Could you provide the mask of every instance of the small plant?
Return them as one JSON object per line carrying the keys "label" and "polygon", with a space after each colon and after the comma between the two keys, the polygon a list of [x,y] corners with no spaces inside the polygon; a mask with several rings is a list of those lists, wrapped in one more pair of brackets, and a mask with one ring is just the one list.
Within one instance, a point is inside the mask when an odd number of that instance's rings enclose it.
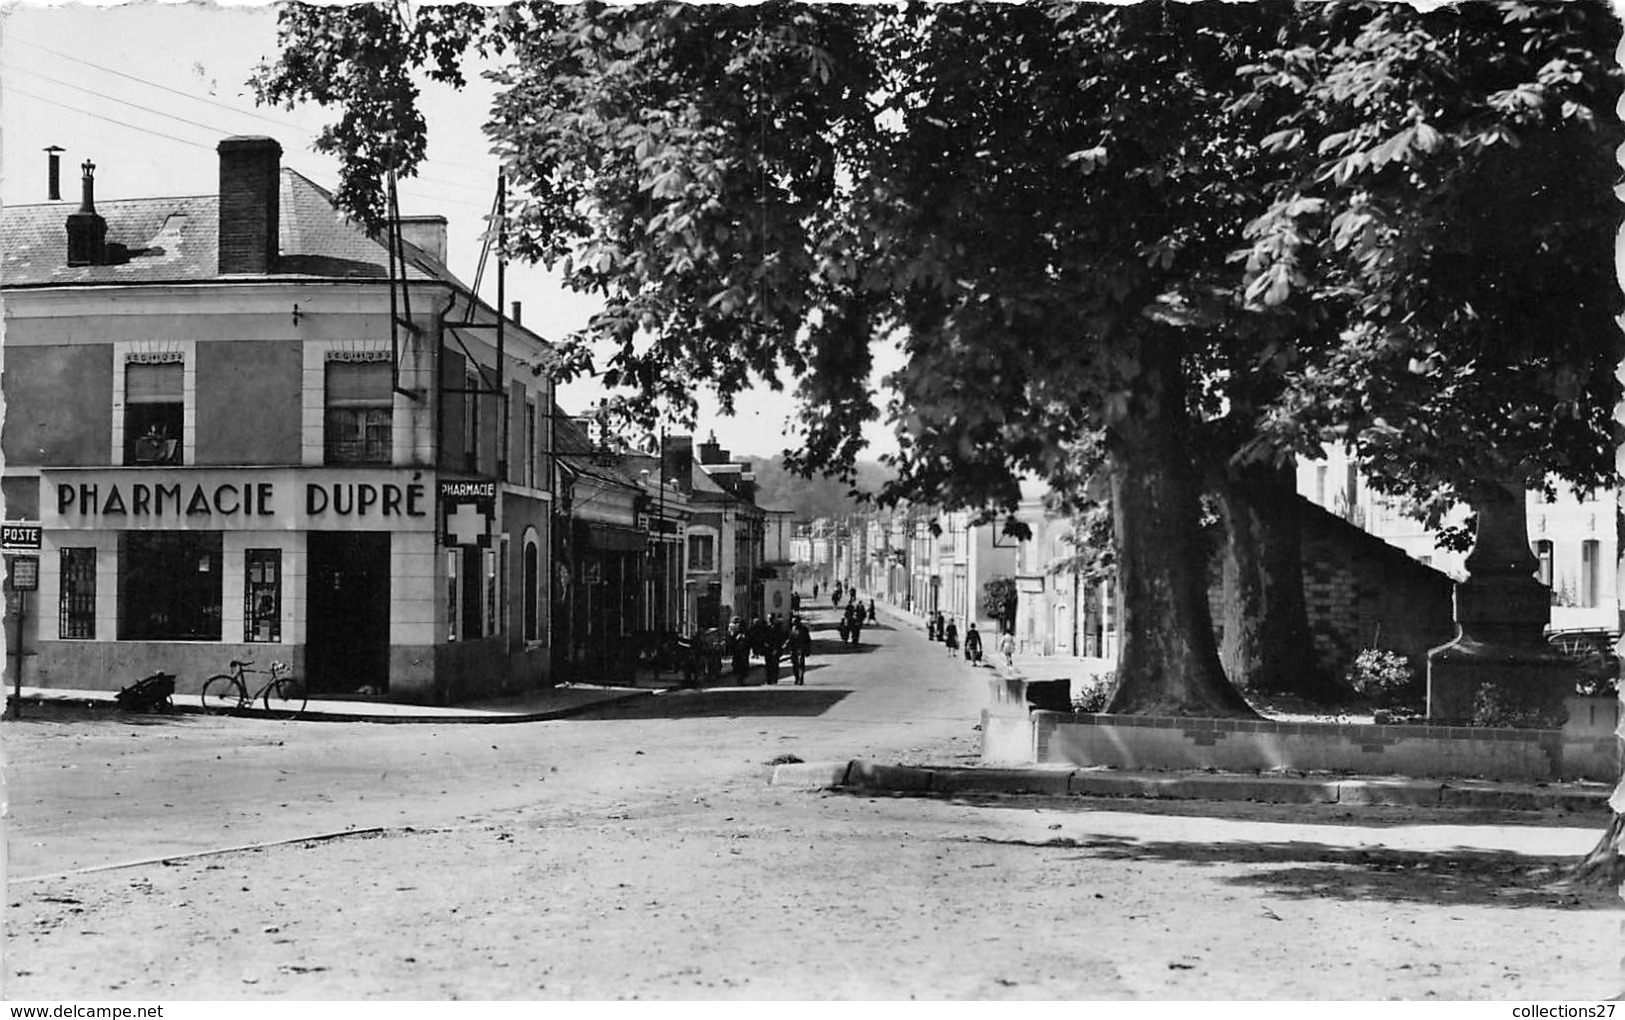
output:
{"label": "small plant", "polygon": [[1079,692],[1072,699],[1074,712],[1087,713],[1096,713],[1103,712],[1115,693],[1116,679],[1114,670],[1101,673],[1092,674],[1082,681]]}
{"label": "small plant", "polygon": [[1414,707],[1426,698],[1416,671],[1407,656],[1386,649],[1368,648],[1359,653],[1347,671],[1345,679],[1352,689],[1372,702],[1375,707],[1393,710],[1403,710]]}

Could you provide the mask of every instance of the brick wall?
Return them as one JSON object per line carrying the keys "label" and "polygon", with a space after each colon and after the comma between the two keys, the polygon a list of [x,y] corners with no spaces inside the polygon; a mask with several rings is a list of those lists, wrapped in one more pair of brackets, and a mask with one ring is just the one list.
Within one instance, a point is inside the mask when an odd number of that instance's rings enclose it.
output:
{"label": "brick wall", "polygon": [[1303,504],[1303,552],[1305,593],[1311,628],[1321,663],[1335,676],[1341,677],[1360,650],[1374,646],[1403,653],[1420,665],[1429,649],[1454,638],[1453,602],[1453,579],[1339,517],[1305,500]]}
{"label": "brick wall", "polygon": [[[1404,653],[1420,668],[1429,649],[1452,640],[1455,634],[1452,600],[1454,582],[1448,576],[1300,496],[1303,529],[1302,540],[1303,580],[1309,621],[1320,663],[1332,676],[1341,678],[1361,649],[1376,647]],[[1223,602],[1222,575],[1216,564],[1211,572],[1210,602],[1218,635],[1222,640]]]}

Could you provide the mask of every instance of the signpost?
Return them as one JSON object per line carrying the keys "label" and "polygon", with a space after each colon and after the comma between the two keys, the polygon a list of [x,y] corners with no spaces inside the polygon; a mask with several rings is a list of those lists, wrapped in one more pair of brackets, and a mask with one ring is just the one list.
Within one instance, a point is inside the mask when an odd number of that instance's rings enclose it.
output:
{"label": "signpost", "polygon": [[[15,719],[21,716],[21,685],[24,657],[24,642],[27,602],[27,593],[38,589],[39,551],[42,547],[40,523],[32,522],[0,522],[0,552],[7,553],[8,588],[17,594],[16,635],[16,663],[14,675],[14,690],[9,713]],[[8,555],[18,551],[26,554]]]}

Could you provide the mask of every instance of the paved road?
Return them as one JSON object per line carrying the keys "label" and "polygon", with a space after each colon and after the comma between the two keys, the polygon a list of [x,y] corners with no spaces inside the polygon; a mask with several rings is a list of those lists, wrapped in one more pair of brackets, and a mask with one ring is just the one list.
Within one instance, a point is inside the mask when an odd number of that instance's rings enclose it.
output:
{"label": "paved road", "polygon": [[[19,999],[348,998],[1379,998],[1594,999],[1619,992],[1617,897],[1560,884],[1561,858],[1586,849],[1596,834],[1563,821],[1401,810],[1044,800],[925,800],[799,792],[765,784],[775,756],[941,761],[973,756],[985,678],[912,630],[877,628],[853,651],[822,630],[806,686],[667,694],[586,718],[505,726],[378,726],[178,717],[147,722],[26,720],[9,728],[12,860],[4,995]],[[55,877],[55,873],[172,853],[377,825],[386,833]]]}
{"label": "paved road", "polygon": [[806,760],[867,755],[906,760],[911,755],[973,755],[985,674],[947,656],[916,631],[883,624],[866,629],[859,646],[842,645],[834,631],[835,614],[826,604],[810,611],[815,643],[805,684],[673,692],[569,720],[499,726],[312,723],[195,716],[29,718],[6,726],[11,876],[26,877],[174,854],[379,826],[448,824],[570,797],[627,798],[649,788],[703,788],[722,779],[761,775],[767,761],[787,753]]}

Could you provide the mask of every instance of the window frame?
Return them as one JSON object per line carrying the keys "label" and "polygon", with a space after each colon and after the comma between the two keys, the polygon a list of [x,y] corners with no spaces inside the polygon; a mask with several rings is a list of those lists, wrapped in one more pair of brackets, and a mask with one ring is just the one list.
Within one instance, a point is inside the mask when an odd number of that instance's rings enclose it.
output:
{"label": "window frame", "polygon": [[[382,364],[387,372],[388,366],[386,358],[370,356],[363,358],[328,358],[323,365],[323,464],[328,465],[387,465],[393,463],[394,395],[392,386],[385,386],[380,394],[334,397],[334,371],[365,372],[372,366]],[[360,438],[341,439],[334,433],[341,424]]]}
{"label": "window frame", "polygon": [[[283,575],[281,548],[250,548],[244,550],[244,565],[243,580],[244,602],[243,619],[245,643],[281,643],[282,579]],[[268,624],[268,636],[258,637],[257,626],[263,621]],[[270,580],[263,579],[268,566],[275,573]],[[256,579],[256,565],[260,576]]]}

